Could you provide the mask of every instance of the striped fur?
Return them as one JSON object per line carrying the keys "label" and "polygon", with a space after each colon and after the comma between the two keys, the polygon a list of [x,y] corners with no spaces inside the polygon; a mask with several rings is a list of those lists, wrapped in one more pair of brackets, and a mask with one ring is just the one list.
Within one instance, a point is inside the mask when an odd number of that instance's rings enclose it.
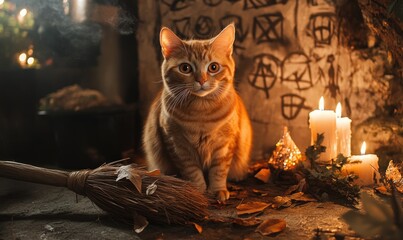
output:
{"label": "striped fur", "polygon": [[[209,192],[215,194],[218,200],[225,201],[230,197],[226,185],[227,179],[240,180],[246,177],[251,148],[252,134],[250,122],[242,100],[236,92],[233,85],[235,67],[232,55],[232,46],[235,34],[234,25],[229,25],[215,38],[208,40],[194,40],[182,41],[167,28],[161,30],[161,44],[164,61],[162,65],[163,88],[152,105],[144,129],[143,140],[144,148],[149,169],[160,169],[163,173],[172,175],[176,174],[195,183],[202,192],[208,188]],[[184,74],[179,68],[182,63],[188,63],[192,68],[192,73]],[[209,72],[208,66],[213,63],[218,63],[220,67],[217,73]]]}

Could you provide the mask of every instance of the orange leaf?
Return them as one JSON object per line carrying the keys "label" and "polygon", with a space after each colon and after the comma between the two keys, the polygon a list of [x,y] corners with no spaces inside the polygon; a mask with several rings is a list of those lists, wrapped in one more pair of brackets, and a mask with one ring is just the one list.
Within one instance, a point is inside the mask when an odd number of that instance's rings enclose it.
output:
{"label": "orange leaf", "polygon": [[262,219],[260,219],[255,217],[252,217],[248,218],[237,218],[233,220],[233,223],[242,226],[246,226],[246,227],[250,226],[254,226],[259,224],[262,223]]}
{"label": "orange leaf", "polygon": [[237,210],[237,214],[240,215],[245,214],[249,214],[263,211],[266,208],[271,205],[269,203],[259,202],[249,202],[247,203],[238,205],[236,208]]}
{"label": "orange leaf", "polygon": [[261,169],[254,177],[260,180],[265,183],[268,183],[271,175],[271,171],[268,169]]}
{"label": "orange leaf", "polygon": [[255,231],[265,236],[283,231],[286,227],[286,223],[284,219],[267,219],[258,226]]}
{"label": "orange leaf", "polygon": [[192,222],[190,222],[192,225],[193,223],[193,225],[199,234],[201,234],[203,230],[202,226],[196,223]]}
{"label": "orange leaf", "polygon": [[159,176],[161,173],[159,169],[155,169],[157,170],[153,170],[146,173],[147,176]]}

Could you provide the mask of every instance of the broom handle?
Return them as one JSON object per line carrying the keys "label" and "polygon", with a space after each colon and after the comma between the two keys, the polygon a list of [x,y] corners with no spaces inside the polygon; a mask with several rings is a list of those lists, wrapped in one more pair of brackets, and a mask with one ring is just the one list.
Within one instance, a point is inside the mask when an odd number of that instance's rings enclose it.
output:
{"label": "broom handle", "polygon": [[43,168],[21,163],[9,161],[0,161],[0,177],[10,178],[11,179],[29,182],[42,184],[61,187],[67,187],[67,180],[70,172],[58,170]]}

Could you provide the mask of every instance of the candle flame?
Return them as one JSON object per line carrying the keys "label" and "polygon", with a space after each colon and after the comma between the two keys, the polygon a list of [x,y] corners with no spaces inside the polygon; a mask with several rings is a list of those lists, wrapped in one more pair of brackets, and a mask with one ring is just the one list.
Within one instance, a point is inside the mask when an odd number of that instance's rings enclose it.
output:
{"label": "candle flame", "polygon": [[324,99],[322,95],[319,101],[319,110],[323,111],[324,109]]}
{"label": "candle flame", "polygon": [[362,144],[361,149],[361,155],[364,155],[366,152],[366,143],[365,140]]}
{"label": "candle flame", "polygon": [[342,110],[341,104],[339,101],[336,107],[336,116],[337,118],[341,118]]}

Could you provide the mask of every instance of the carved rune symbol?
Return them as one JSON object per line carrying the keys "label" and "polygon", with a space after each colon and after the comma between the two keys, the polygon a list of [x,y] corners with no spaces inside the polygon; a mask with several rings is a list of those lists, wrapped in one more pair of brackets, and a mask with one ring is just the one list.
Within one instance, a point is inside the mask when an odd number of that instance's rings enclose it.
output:
{"label": "carved rune symbol", "polygon": [[179,11],[187,8],[190,7],[193,2],[192,0],[162,0],[162,4],[163,3],[169,7],[171,11]]}
{"label": "carved rune symbol", "polygon": [[306,99],[302,97],[295,94],[286,94],[281,96],[281,104],[282,114],[285,119],[290,120],[295,119],[299,114],[302,109],[309,109],[311,108],[304,105]]}
{"label": "carved rune symbol", "polygon": [[284,60],[282,64],[282,76],[281,80],[283,84],[283,82],[287,82],[296,84],[296,88],[299,90],[305,90],[311,88],[313,84],[309,62],[310,62],[309,58],[303,53],[292,53],[287,56]]}
{"label": "carved rune symbol", "polygon": [[185,18],[174,20],[173,19],[174,30],[178,35],[179,37],[183,38],[187,38],[191,36],[191,30],[190,17],[183,17]]}
{"label": "carved rune symbol", "polygon": [[213,22],[212,18],[211,18],[207,16],[199,16],[195,24],[194,30],[196,35],[199,37],[203,38],[210,37],[213,32],[214,29]]}
{"label": "carved rune symbol", "polygon": [[266,42],[270,42],[281,41],[283,40],[283,19],[284,19],[281,13],[273,13],[271,14],[266,14],[254,17],[253,24],[253,36],[255,40],[256,40],[258,44]]}
{"label": "carved rune symbol", "polygon": [[335,32],[334,13],[319,13],[317,14],[311,15],[310,20],[311,27],[312,33],[314,39],[315,47],[321,47],[325,45],[330,45],[331,43],[332,38],[335,34]]}
{"label": "carved rune symbol", "polygon": [[254,87],[265,92],[266,98],[269,98],[269,91],[274,85],[276,81],[278,72],[278,63],[277,65],[278,60],[273,56],[268,54],[262,54],[254,57],[254,69],[249,75],[248,82]]}

